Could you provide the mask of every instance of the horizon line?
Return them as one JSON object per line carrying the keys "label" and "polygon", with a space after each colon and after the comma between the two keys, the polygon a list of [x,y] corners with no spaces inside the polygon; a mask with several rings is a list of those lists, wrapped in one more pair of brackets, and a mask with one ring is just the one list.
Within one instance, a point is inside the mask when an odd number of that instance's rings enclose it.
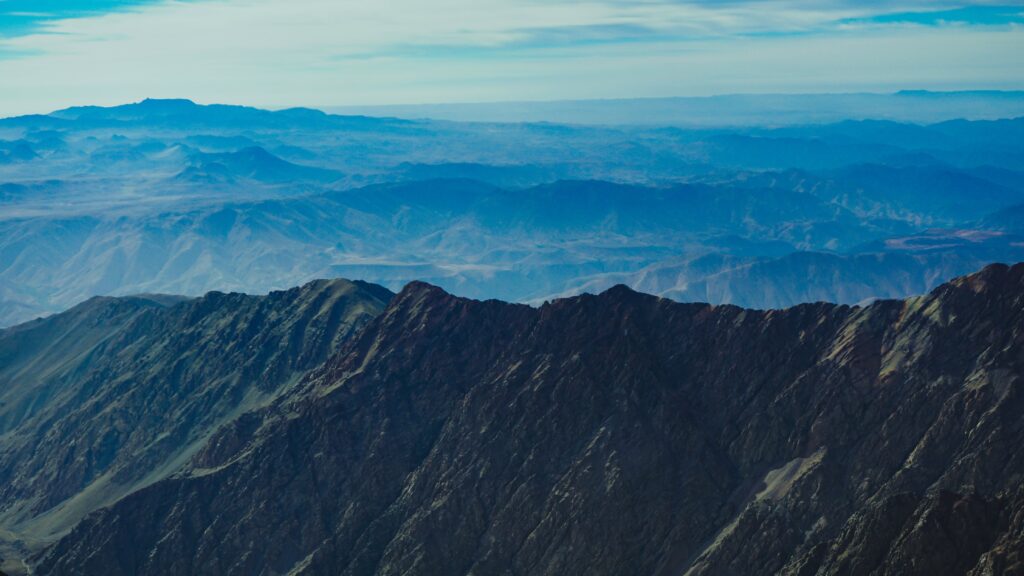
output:
{"label": "horizon line", "polygon": [[112,104],[77,104],[44,112],[33,112],[21,114],[8,114],[0,116],[0,120],[4,120],[34,116],[50,116],[57,113],[78,108],[93,108],[108,109],[141,104],[148,101],[163,102],[186,102],[199,106],[224,106],[249,108],[274,112],[303,109],[314,110],[330,114],[332,110],[359,109],[387,109],[474,106],[531,105],[583,103],[651,102],[681,100],[708,101],[716,99],[735,98],[877,96],[907,96],[930,95],[946,96],[969,95],[1014,96],[1024,97],[1024,89],[997,89],[975,88],[948,90],[939,90],[906,88],[892,91],[776,92],[726,92],[708,95],[690,95],[548,99],[489,100],[375,104],[340,104],[294,105],[235,103],[216,101],[201,101],[186,97],[149,97]]}

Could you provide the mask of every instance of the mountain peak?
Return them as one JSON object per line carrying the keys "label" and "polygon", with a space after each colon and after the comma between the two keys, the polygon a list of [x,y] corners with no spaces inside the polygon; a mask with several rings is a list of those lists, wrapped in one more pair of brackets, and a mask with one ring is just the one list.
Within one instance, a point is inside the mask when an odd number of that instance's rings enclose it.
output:
{"label": "mountain peak", "polygon": [[155,109],[175,109],[179,110],[184,109],[195,108],[200,106],[190,99],[169,99],[147,98],[137,103],[128,105]]}
{"label": "mountain peak", "polygon": [[620,283],[613,286],[601,293],[601,296],[615,300],[621,300],[634,297],[641,294],[624,284]]}
{"label": "mountain peak", "polygon": [[287,290],[270,292],[271,295],[295,292],[299,294],[341,294],[353,292],[359,292],[375,297],[382,302],[388,302],[396,295],[382,286],[360,280],[351,280],[343,278],[322,278],[309,281],[298,287]]}
{"label": "mountain peak", "polygon": [[248,159],[254,161],[270,161],[274,162],[278,161],[282,161],[282,159],[266,150],[266,149],[260,146],[249,146],[235,151],[232,155],[242,158]]}
{"label": "mountain peak", "polygon": [[959,287],[966,287],[976,293],[996,292],[1020,295],[1024,292],[1024,262],[1011,265],[997,263],[988,265],[978,272],[957,278],[945,285],[938,287],[936,291],[946,291]]}
{"label": "mountain peak", "polygon": [[398,293],[396,297],[396,302],[417,301],[452,299],[459,298],[437,286],[423,281],[415,280],[406,284]]}
{"label": "mountain peak", "polygon": [[180,180],[210,180],[225,179],[230,180],[236,177],[247,178],[269,183],[293,182],[307,180],[326,182],[337,180],[342,174],[334,170],[312,166],[294,164],[275,155],[260,146],[248,146],[232,152],[209,153],[199,152],[192,155],[193,164],[176,177]]}

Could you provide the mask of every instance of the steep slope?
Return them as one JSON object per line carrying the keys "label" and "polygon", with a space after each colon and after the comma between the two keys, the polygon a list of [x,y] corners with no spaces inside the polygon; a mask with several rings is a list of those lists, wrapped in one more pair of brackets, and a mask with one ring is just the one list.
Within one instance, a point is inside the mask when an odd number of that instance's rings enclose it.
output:
{"label": "steep slope", "polygon": [[119,298],[93,298],[61,314],[12,327],[0,333],[0,433],[9,433],[38,412],[57,391],[53,387],[60,386],[60,373],[73,373],[86,363],[97,348],[103,345],[140,316],[165,306],[183,302],[186,298],[144,295]]}
{"label": "steep slope", "polygon": [[857,307],[817,304],[767,312],[672,302],[616,287],[600,295],[559,300],[539,308],[456,298],[425,284],[412,283],[358,336],[290,392],[217,433],[182,473],[149,486],[88,517],[38,559],[36,574],[961,574],[1020,573],[1023,549],[1024,401],[1024,265],[994,265],[916,298]]}
{"label": "steep slope", "polygon": [[379,286],[336,280],[313,282],[302,287],[263,296],[214,293],[192,300],[170,297],[95,298],[67,312],[0,332],[0,472],[0,534],[5,540],[18,539],[32,546],[64,533],[85,514],[178,470],[219,426],[250,409],[266,404],[337,350],[341,343],[382,310],[392,294]]}

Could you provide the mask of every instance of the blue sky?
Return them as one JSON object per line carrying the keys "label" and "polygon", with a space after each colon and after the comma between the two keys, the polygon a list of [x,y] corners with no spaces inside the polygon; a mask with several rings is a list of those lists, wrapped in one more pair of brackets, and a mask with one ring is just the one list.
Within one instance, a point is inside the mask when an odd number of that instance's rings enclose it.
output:
{"label": "blue sky", "polygon": [[0,34],[5,36],[26,34],[38,29],[41,25],[50,20],[88,16],[148,3],[146,1],[132,0],[0,0]]}
{"label": "blue sky", "polygon": [[967,5],[940,9],[931,9],[923,7],[916,11],[880,11],[873,15],[860,19],[860,22],[880,24],[884,23],[928,25],[932,26],[951,25],[955,24],[964,25],[999,26],[1024,23],[1024,6],[1002,5]]}
{"label": "blue sky", "polygon": [[902,89],[1024,89],[1024,5],[987,2],[803,0],[381,0],[0,0],[0,115],[44,111],[72,104],[114,104],[150,97],[187,97],[204,102],[230,102],[272,107],[705,95],[727,93],[888,91]]}

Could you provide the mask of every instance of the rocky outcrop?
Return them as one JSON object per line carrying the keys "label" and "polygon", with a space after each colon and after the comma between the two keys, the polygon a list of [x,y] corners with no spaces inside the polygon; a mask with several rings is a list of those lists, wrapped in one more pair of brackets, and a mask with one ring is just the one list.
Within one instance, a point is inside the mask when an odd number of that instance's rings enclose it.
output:
{"label": "rocky outcrop", "polygon": [[333,353],[347,339],[383,309],[392,294],[379,286],[337,280],[312,282],[300,288],[260,296],[214,293],[192,300],[154,296],[93,299],[68,312],[0,332],[0,458],[0,535],[36,546],[62,534],[87,513],[181,470],[217,428],[246,412],[269,403]]}
{"label": "rocky outcrop", "polygon": [[600,295],[558,300],[538,308],[456,298],[425,284],[411,283],[359,335],[343,343],[336,355],[267,405],[220,429],[181,473],[144,488],[93,514],[36,559],[36,574],[478,574],[1020,574],[1024,541],[1024,389],[1024,266],[996,265],[938,288],[927,296],[860,307],[812,304],[770,311],[671,302],[617,287]]}

